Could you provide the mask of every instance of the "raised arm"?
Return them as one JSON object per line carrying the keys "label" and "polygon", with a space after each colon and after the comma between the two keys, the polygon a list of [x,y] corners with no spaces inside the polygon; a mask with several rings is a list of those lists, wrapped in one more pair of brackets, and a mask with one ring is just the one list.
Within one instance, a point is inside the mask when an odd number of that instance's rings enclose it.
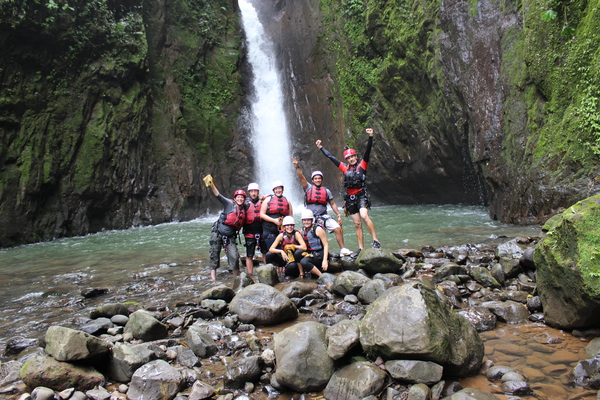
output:
{"label": "raised arm", "polygon": [[369,137],[366,150],[365,151],[363,158],[363,160],[367,163],[369,162],[371,147],[372,149],[373,137],[373,129],[371,128],[367,128],[366,131],[368,133]]}
{"label": "raised arm", "polygon": [[327,158],[328,158],[339,168],[342,163],[340,160],[339,160],[328,151],[322,146],[322,141],[320,140],[316,140],[316,145]]}
{"label": "raised arm", "polygon": [[306,190],[308,183],[304,175],[303,174],[298,161],[296,157],[292,157],[292,161],[296,171],[298,177],[301,183],[303,190],[307,191]]}

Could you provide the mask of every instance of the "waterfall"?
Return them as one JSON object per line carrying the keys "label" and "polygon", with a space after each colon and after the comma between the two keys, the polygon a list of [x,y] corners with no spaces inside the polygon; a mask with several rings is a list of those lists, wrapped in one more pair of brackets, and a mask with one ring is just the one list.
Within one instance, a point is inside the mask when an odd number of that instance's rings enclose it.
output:
{"label": "waterfall", "polygon": [[294,204],[299,204],[301,197],[300,184],[293,168],[291,160],[292,155],[288,127],[283,107],[283,94],[281,82],[276,66],[273,46],[259,20],[257,12],[250,0],[237,0],[241,11],[242,22],[246,37],[248,58],[253,74],[253,81],[254,97],[252,101],[250,118],[251,142],[256,165],[257,176],[256,181],[260,184],[261,194],[272,193],[272,182],[278,180],[282,181],[284,185],[284,195]]}

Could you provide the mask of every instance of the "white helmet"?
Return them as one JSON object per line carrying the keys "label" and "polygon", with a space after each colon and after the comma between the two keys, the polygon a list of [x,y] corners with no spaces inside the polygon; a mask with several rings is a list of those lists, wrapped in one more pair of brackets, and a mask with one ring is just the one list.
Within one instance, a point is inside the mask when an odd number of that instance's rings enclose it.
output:
{"label": "white helmet", "polygon": [[282,226],[291,225],[295,225],[295,222],[293,217],[288,215],[289,216],[285,216],[282,221]]}
{"label": "white helmet", "polygon": [[249,184],[247,189],[248,191],[253,190],[257,190],[258,192],[259,188],[259,184],[254,182]]}
{"label": "white helmet", "polygon": [[322,171],[316,170],[312,172],[311,177],[311,181],[316,175],[320,175],[323,179],[323,173],[321,172]]}
{"label": "white helmet", "polygon": [[306,219],[310,219],[314,221],[314,216],[313,212],[309,209],[305,209],[302,211],[301,218],[302,220]]}
{"label": "white helmet", "polygon": [[282,187],[283,188],[284,186],[282,182],[278,180],[273,182],[272,187],[273,190],[278,187]]}

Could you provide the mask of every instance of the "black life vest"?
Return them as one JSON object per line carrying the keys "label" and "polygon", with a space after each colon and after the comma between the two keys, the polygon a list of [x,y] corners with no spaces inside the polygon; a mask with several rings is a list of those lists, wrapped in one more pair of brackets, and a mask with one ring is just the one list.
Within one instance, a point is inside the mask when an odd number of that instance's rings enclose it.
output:
{"label": "black life vest", "polygon": [[316,204],[327,205],[327,192],[326,188],[322,186],[318,187],[313,184],[306,193],[306,204]]}
{"label": "black life vest", "polygon": [[267,209],[266,214],[271,217],[275,218],[276,217],[289,215],[290,209],[289,202],[284,196],[278,197],[272,194],[269,200]]}
{"label": "black life vest", "polygon": [[344,176],[344,186],[347,188],[356,188],[358,189],[366,187],[366,177],[365,173],[359,170],[358,165],[360,164],[356,164],[352,166],[349,166]]}
{"label": "black life vest", "polygon": [[313,226],[309,229],[304,228],[302,232],[303,236],[308,248],[308,251],[320,251],[324,248],[320,238],[316,235],[316,228],[321,225],[313,224]]}

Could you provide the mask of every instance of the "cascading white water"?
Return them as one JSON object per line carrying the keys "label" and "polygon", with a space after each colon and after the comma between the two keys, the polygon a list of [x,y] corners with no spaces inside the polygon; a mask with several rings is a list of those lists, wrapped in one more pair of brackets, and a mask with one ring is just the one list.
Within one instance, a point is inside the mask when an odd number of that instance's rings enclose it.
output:
{"label": "cascading white water", "polygon": [[254,97],[251,108],[251,141],[256,162],[257,180],[260,186],[262,194],[270,193],[272,188],[272,182],[279,180],[283,182],[285,189],[284,195],[294,204],[299,204],[301,197],[299,188],[300,184],[293,168],[288,127],[283,108],[283,94],[279,75],[276,68],[273,48],[260,21],[256,10],[249,0],[237,0],[241,11],[243,27],[246,35],[248,58],[253,74]]}

